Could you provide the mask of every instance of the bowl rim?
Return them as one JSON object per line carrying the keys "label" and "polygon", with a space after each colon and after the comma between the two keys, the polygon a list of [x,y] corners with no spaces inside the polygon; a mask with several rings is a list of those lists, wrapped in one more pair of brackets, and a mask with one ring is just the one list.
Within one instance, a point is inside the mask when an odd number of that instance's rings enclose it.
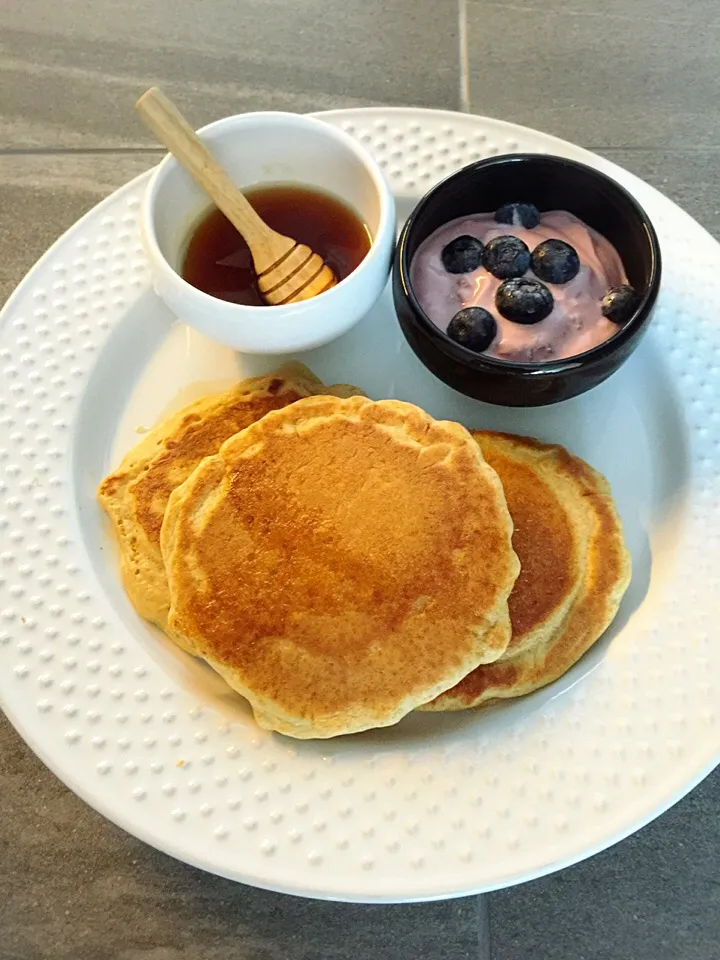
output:
{"label": "bowl rim", "polygon": [[[369,250],[355,269],[334,286],[313,298],[312,302],[323,302],[324,307],[331,307],[333,299],[342,298],[349,282],[357,282],[357,277],[379,257],[384,255],[383,242],[389,234],[395,235],[395,204],[389,185],[377,161],[357,140],[338,127],[313,116],[283,111],[253,111],[224,117],[205,125],[197,130],[198,135],[226,135],[249,123],[270,124],[309,128],[341,143],[365,168],[369,174],[379,200],[380,208],[378,227],[372,236]],[[181,166],[172,154],[167,153],[153,170],[142,199],[140,218],[141,233],[146,253],[152,264],[175,283],[185,296],[192,298],[200,308],[220,304],[223,309],[236,314],[236,320],[256,319],[255,314],[259,311],[266,322],[307,314],[309,300],[287,304],[256,306],[237,303],[212,296],[189,283],[169,262],[160,248],[155,228],[155,212],[159,186],[173,166]],[[218,136],[209,141],[217,142]],[[213,202],[208,198],[208,206]]]}
{"label": "bowl rim", "polygon": [[[411,306],[414,317],[437,347],[464,365],[494,373],[508,373],[529,374],[535,377],[564,374],[606,359],[626,342],[636,336],[649,320],[660,290],[662,263],[659,240],[651,220],[641,205],[629,191],[610,176],[590,165],[558,155],[525,152],[506,154],[477,160],[455,171],[436,184],[422,197],[406,221],[398,239],[396,258],[398,278],[404,295]],[[563,358],[544,361],[527,361],[505,360],[477,353],[454,341],[428,317],[416,297],[410,281],[410,264],[408,252],[408,239],[419,217],[429,202],[445,189],[458,177],[471,171],[480,174],[492,167],[538,160],[574,168],[602,180],[633,208],[641,223],[650,254],[650,275],[645,293],[638,303],[631,318],[607,340],[581,353]]]}

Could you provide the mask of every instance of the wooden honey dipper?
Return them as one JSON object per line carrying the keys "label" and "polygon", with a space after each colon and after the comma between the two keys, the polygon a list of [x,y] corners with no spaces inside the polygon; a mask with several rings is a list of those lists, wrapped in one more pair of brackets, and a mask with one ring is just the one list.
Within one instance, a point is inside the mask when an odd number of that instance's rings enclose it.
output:
{"label": "wooden honey dipper", "polygon": [[136,102],[136,108],[142,119],[160,141],[208,195],[244,238],[251,252],[261,294],[269,305],[287,304],[315,297],[337,283],[337,278],[330,267],[306,245],[273,230],[260,218],[244,195],[214,158],[173,103],[156,87],[152,87]]}

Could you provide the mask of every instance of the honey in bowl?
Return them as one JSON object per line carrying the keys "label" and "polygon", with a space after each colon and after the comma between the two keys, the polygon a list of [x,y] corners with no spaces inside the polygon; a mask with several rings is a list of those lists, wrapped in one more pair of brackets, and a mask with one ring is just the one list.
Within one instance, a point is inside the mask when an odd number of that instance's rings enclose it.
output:
{"label": "honey in bowl", "polygon": [[[349,275],[362,261],[370,249],[371,239],[368,228],[351,208],[332,194],[294,184],[272,184],[242,190],[258,214],[271,228],[304,244],[319,255],[332,270],[339,282]],[[193,230],[188,243],[182,270],[183,278],[198,289],[219,299],[250,306],[267,306],[259,290],[250,250],[238,231],[218,209],[213,207]]]}

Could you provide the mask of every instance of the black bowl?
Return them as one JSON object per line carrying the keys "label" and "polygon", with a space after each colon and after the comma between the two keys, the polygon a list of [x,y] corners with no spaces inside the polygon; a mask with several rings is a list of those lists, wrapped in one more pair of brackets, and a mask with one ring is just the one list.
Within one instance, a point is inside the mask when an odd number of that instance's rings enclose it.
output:
{"label": "black bowl", "polygon": [[[565,158],[531,154],[514,154],[483,160],[463,168],[430,190],[416,207],[401,232],[395,256],[392,293],[398,318],[407,342],[428,369],[447,384],[465,395],[491,403],[512,406],[538,406],[565,400],[591,389],[612,374],[632,353],[647,328],[660,286],[661,258],[656,233],[646,213],[625,189],[600,171]],[[409,278],[411,261],[420,243],[446,222],[472,213],[491,212],[504,204],[517,201],[532,202],[542,210],[567,209],[609,240],[619,253],[630,282],[640,296],[633,316],[607,341],[577,356],[546,362],[513,362],[477,354],[453,341],[427,317],[414,294]]]}

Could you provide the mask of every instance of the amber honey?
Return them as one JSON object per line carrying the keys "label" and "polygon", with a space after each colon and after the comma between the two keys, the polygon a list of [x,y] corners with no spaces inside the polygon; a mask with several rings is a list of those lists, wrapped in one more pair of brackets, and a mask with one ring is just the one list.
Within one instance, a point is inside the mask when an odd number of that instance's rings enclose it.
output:
{"label": "amber honey", "polygon": [[[334,196],[317,190],[293,184],[275,184],[249,188],[243,192],[262,219],[275,230],[307,245],[331,267],[339,281],[348,276],[360,263],[370,249],[371,239],[368,228],[350,207]],[[235,228],[217,208],[212,208],[194,229],[189,240],[182,270],[183,278],[197,288],[219,299],[252,306],[266,306],[259,290],[249,248]]]}

